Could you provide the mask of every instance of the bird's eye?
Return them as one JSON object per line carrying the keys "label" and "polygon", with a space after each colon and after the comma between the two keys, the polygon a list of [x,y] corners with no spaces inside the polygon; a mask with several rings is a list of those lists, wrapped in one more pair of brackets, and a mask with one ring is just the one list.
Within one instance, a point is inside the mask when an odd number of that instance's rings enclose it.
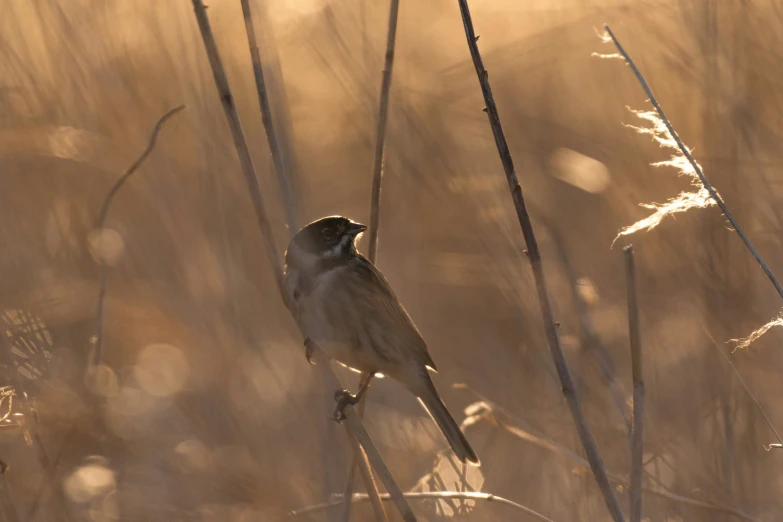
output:
{"label": "bird's eye", "polygon": [[326,240],[331,239],[334,237],[335,233],[334,229],[330,228],[326,228],[322,230],[322,235]]}

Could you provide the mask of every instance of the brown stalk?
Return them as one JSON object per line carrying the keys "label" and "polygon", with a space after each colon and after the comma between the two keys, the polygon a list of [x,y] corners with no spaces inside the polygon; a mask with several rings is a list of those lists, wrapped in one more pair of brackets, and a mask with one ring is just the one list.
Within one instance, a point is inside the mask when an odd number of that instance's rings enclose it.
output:
{"label": "brown stalk", "polygon": [[559,338],[556,323],[554,319],[544,274],[540,252],[509,149],[502,128],[497,108],[488,79],[488,74],[481,59],[467,1],[458,0],[468,45],[478,77],[486,105],[486,110],[498,150],[506,175],[514,204],[527,247],[528,255],[534,275],[538,297],[547,338],[561,384],[562,393],[566,399],[591,468],[614,522],[624,522],[624,517],[618,501],[610,483],[597,447],[589,428],[581,406]]}
{"label": "brown stalk", "polygon": [[380,203],[381,185],[384,157],[385,137],[386,133],[394,57],[399,5],[399,0],[391,0],[388,27],[385,60],[381,86],[379,113],[377,123],[371,199],[371,212],[369,228],[369,246],[368,257],[371,262],[375,263],[377,250],[378,238]]}
{"label": "brown stalk", "polygon": [[565,274],[569,281],[569,286],[579,319],[581,343],[584,351],[592,354],[601,376],[609,387],[614,402],[630,437],[632,429],[630,418],[626,409],[624,393],[616,378],[614,365],[594,326],[590,313],[589,306],[579,290],[578,279],[575,269],[567,250],[565,239],[556,225],[543,209],[532,203],[528,204],[550,234]]}
{"label": "brown stalk", "polygon": [[293,192],[290,174],[286,169],[283,159],[283,156],[273,123],[270,105],[261,61],[259,48],[257,44],[251,8],[248,0],[240,0],[242,8],[255,81],[263,124],[265,129],[274,167],[283,197],[289,230],[293,233],[299,229],[298,224],[296,202]]}
{"label": "brown stalk", "polygon": [[637,288],[634,254],[633,247],[629,245],[624,250],[625,270],[627,293],[629,331],[632,365],[633,389],[633,418],[630,486],[629,491],[630,505],[629,522],[641,522],[642,508],[643,439],[645,392],[642,361]]}
{"label": "brown stalk", "polygon": [[[371,493],[367,496],[371,503],[376,519],[385,521],[389,521],[380,497],[369,464],[369,460],[366,453],[361,446],[357,437],[353,436],[348,425],[346,424],[348,437],[353,449],[352,472],[358,467],[365,484],[372,484],[372,487],[367,489]],[[363,465],[358,465],[357,460],[361,460]],[[349,480],[349,486],[352,482]],[[350,516],[350,510],[347,515]]]}
{"label": "brown stalk", "polygon": [[[371,195],[371,211],[368,235],[369,244],[368,257],[371,263],[376,263],[378,240],[381,187],[383,169],[385,142],[393,67],[399,6],[399,0],[391,0],[390,4],[385,61],[382,79],[378,114]],[[349,522],[352,505],[351,501],[357,462],[356,463],[356,453],[350,467],[344,495],[343,522]],[[366,402],[366,393],[358,407],[358,418],[363,418]],[[360,382],[365,378],[361,375]]]}
{"label": "brown stalk", "polygon": [[[268,257],[282,300],[287,304],[283,272],[280,262],[281,257],[276,244],[253,163],[223,65],[204,5],[202,0],[192,0],[196,16],[215,82],[238,155],[244,176],[262,235],[265,242]],[[358,418],[351,419],[352,409],[348,417],[352,433],[363,447],[376,470],[380,473],[384,469],[388,474],[388,469],[377,451],[371,451],[371,442]],[[400,491],[390,474],[382,480],[394,498],[398,506],[407,506],[407,510],[401,510],[402,514],[412,513],[404,498],[396,494]],[[372,480],[365,484],[369,492],[375,496],[379,495]],[[329,363],[324,365],[334,382],[339,382]],[[360,465],[366,464],[366,460],[357,454],[357,460]],[[369,476],[370,471],[368,468],[362,475]],[[414,516],[405,520],[415,520]],[[364,439],[360,438],[361,433],[365,435]],[[382,522],[386,519],[380,518],[378,522]],[[391,481],[392,486],[386,482]]]}
{"label": "brown stalk", "polygon": [[416,518],[410,506],[385,463],[373,443],[353,408],[349,405],[345,410],[347,428],[364,450],[368,458],[371,462],[381,481],[386,488],[405,522],[416,522]]}

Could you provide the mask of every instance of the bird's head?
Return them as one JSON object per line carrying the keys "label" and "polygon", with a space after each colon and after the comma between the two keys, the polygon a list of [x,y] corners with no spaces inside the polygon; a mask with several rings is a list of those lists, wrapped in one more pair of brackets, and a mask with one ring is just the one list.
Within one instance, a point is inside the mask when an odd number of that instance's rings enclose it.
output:
{"label": "bird's head", "polygon": [[342,216],[329,216],[317,220],[310,223],[297,232],[290,242],[286,255],[286,265],[294,264],[303,268],[327,261],[346,258],[355,251],[355,239],[368,227]]}

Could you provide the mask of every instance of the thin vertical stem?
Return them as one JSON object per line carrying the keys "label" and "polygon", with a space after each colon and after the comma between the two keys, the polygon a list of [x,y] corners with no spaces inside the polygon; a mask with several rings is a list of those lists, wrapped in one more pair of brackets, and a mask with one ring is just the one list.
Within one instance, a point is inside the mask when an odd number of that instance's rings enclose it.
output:
{"label": "thin vertical stem", "polygon": [[[192,0],[196,17],[208,57],[215,82],[238,155],[247,186],[250,193],[257,220],[266,245],[268,258],[282,299],[287,304],[283,272],[278,251],[251,156],[223,65],[204,5],[202,0]],[[393,497],[405,520],[415,522],[416,519],[380,455],[374,447],[366,431],[352,409],[349,407],[348,418],[350,422],[351,432],[365,450],[368,458],[380,475],[387,490]],[[339,382],[330,365],[326,363],[324,375],[330,375],[334,382]],[[370,478],[366,484],[368,491],[374,489],[377,496],[374,481]],[[380,518],[378,522],[383,522],[385,518]]]}
{"label": "thin vertical stem", "polygon": [[643,371],[639,322],[638,300],[634,254],[633,246],[627,246],[624,251],[630,345],[631,351],[633,386],[633,418],[630,485],[629,489],[630,505],[629,522],[640,522],[642,510],[643,439],[645,391],[643,376]]}
{"label": "thin vertical stem", "polygon": [[[387,126],[395,48],[399,5],[399,0],[391,0],[390,5],[385,60],[382,78],[376,133],[376,137],[371,195],[371,213],[370,217],[368,257],[372,264],[376,262],[380,213],[380,207],[381,185],[383,170],[386,130]],[[352,497],[357,460],[355,455],[350,467],[344,495],[343,522],[349,522],[352,505]],[[366,393],[359,405],[357,411],[359,418],[363,418],[366,402]]]}
{"label": "thin vertical stem", "polygon": [[264,76],[264,72],[260,57],[260,52],[257,43],[249,0],[240,0],[242,8],[255,81],[263,124],[265,129],[274,167],[281,189],[285,206],[287,220],[291,234],[295,233],[298,229],[298,218],[296,201],[292,184],[291,173],[287,170],[283,159],[283,155],[273,123],[270,105]]}
{"label": "thin vertical stem", "polygon": [[257,221],[260,228],[265,242],[268,259],[273,270],[276,282],[281,295],[285,299],[285,292],[282,268],[280,264],[281,257],[272,231],[268,214],[264,203],[260,186],[235,104],[225,71],[206,12],[206,8],[202,0],[192,0],[197,20],[208,57],[215,82],[237,152],[242,170],[250,195],[256,215]]}
{"label": "thin vertical stem", "polygon": [[467,0],[458,0],[468,45],[484,98],[490,123],[526,244],[528,256],[536,284],[538,298],[550,351],[555,364],[563,393],[575,422],[576,428],[597,483],[603,495],[608,509],[615,522],[624,522],[624,517],[615,493],[610,483],[596,444],[585,418],[560,341],[556,323],[553,314],[543,269],[540,251],[517,177],[512,157],[507,144],[486,70],[480,55],[468,5]]}
{"label": "thin vertical stem", "polygon": [[384,159],[385,137],[386,133],[394,57],[399,4],[399,0],[391,0],[387,37],[385,60],[381,86],[379,114],[377,123],[371,199],[371,212],[369,230],[369,245],[368,256],[370,261],[375,263],[377,250],[379,222],[381,183]]}

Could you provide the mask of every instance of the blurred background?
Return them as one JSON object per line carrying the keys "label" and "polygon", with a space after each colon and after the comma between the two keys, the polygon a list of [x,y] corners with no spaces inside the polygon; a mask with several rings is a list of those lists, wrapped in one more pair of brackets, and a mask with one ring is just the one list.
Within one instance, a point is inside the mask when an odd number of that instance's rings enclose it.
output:
{"label": "blurred background", "polygon": [[[189,0],[2,0],[0,23],[0,316],[3,332],[0,384],[0,458],[8,467],[0,479],[0,506],[6,521],[183,521],[340,520],[339,507],[290,518],[288,511],[326,502],[344,491],[352,454],[343,429],[330,420],[333,392],[306,361],[301,339],[278,294]],[[590,56],[615,51],[595,33],[607,21],[641,68],[675,127],[775,273],[783,274],[781,183],[783,4],[774,0],[471,0],[474,26],[540,243],[563,343],[590,424],[623,506],[627,506],[631,378],[622,247],[633,241],[637,255],[647,398],[644,515],[649,522],[783,520],[783,453],[764,451],[776,438],[720,351],[729,356],[773,422],[783,419],[781,331],[772,330],[748,349],[732,353],[728,340],[746,335],[778,314],[780,299],[717,209],[700,209],[666,219],[657,229],[614,240],[620,229],[651,213],[638,204],[664,201],[690,186],[674,170],[649,166],[671,155],[623,124],[639,122],[628,110],[650,107],[626,64]],[[452,0],[401,1],[384,170],[378,264],[419,327],[440,370],[434,381],[459,422],[472,414],[464,429],[483,462],[461,478],[444,457],[445,442],[413,397],[387,378],[376,382],[369,393],[365,424],[402,488],[422,491],[470,488],[510,498],[559,522],[610,520],[574,429],[546,343],[525,248],[467,48],[457,3]],[[252,5],[276,124],[296,198],[299,225],[332,213],[368,223],[373,150],[389,3],[363,0],[253,0]],[[261,120],[239,0],[210,0],[208,11],[259,174],[281,253],[289,240],[286,216]],[[527,516],[497,503],[414,503],[419,520],[525,521]],[[165,124],[152,154],[115,198],[104,230],[94,229],[107,190],[140,154],[158,117],[180,103],[188,107]],[[95,260],[110,264],[105,314],[105,356],[93,391],[84,384],[95,328],[101,266]],[[352,520],[373,520],[369,504],[358,504]],[[347,388],[356,387],[357,375],[337,369]]]}

